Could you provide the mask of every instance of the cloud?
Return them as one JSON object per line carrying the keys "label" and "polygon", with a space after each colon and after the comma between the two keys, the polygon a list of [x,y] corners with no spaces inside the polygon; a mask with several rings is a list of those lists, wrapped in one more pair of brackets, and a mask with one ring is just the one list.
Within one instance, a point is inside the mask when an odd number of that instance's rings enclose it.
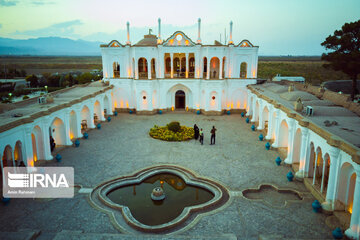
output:
{"label": "cloud", "polygon": [[[161,27],[161,37],[164,41],[169,37],[176,31],[182,31],[189,37],[196,42],[197,32],[197,24],[184,26],[177,26],[169,24],[163,24]],[[102,32],[98,32],[92,33],[86,36],[82,37],[82,39],[90,41],[99,41],[107,43],[114,39],[118,40],[122,43],[126,43],[126,29],[120,29],[115,32],[111,33]],[[156,24],[152,26],[144,27],[130,27],[130,39],[132,44],[134,44],[141,40],[144,36],[149,33],[149,29],[152,29],[152,34],[158,35],[158,28]]]}
{"label": "cloud", "polygon": [[34,0],[36,1],[31,1],[30,4],[38,6],[47,5],[54,4],[56,3],[52,1],[40,0]]}
{"label": "cloud", "polygon": [[7,7],[11,6],[15,6],[20,2],[16,0],[0,0],[0,6],[5,6]]}
{"label": "cloud", "polygon": [[43,37],[54,36],[63,37],[78,38],[79,36],[75,32],[74,27],[84,24],[79,20],[71,20],[73,21],[68,21],[54,24],[47,27],[38,29],[22,31],[17,31],[13,34],[29,37]]}

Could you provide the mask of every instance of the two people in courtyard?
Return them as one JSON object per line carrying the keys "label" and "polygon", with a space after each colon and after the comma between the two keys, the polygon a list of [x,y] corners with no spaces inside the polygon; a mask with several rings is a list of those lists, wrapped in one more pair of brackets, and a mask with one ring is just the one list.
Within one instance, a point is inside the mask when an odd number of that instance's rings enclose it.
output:
{"label": "two people in courtyard", "polygon": [[[204,134],[202,127],[199,131],[199,128],[195,123],[194,128],[194,136],[195,140],[198,140],[198,138],[200,142],[203,146]],[[210,131],[211,135],[210,145],[214,145],[215,143],[215,138],[217,129],[216,129],[214,125]]]}

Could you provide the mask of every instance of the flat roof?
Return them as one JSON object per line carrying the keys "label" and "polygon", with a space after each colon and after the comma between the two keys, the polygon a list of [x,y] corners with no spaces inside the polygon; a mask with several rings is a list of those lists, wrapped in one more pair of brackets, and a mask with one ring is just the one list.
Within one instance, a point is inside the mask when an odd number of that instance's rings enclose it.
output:
{"label": "flat roof", "polygon": [[[1,104],[0,111],[0,132],[3,132],[18,126],[32,121],[37,118],[50,114],[63,108],[68,107],[72,105],[82,101],[95,95],[100,94],[109,89],[113,86],[108,86],[98,81],[89,84],[83,85],[77,85],[73,87],[67,88],[57,91],[48,94],[53,97],[54,101],[53,103],[39,104],[38,99],[39,97],[29,99],[12,104]],[[20,117],[15,117],[17,115]]]}
{"label": "flat roof", "polygon": [[[301,119],[313,124],[324,131],[336,136],[355,146],[358,152],[360,149],[360,117],[355,113],[328,100],[319,99],[319,98],[312,94],[295,88],[294,91],[290,92],[288,90],[289,85],[285,85],[282,83],[269,82],[264,84],[254,85],[248,85],[249,88],[268,99],[274,100],[275,102],[290,110],[290,112],[295,113],[300,116]],[[299,96],[300,97],[304,106],[311,106],[314,112],[312,116],[309,116],[302,112],[296,112],[294,109],[294,104]],[[331,124],[331,126],[326,126],[325,121],[331,122],[336,121],[337,125]]]}

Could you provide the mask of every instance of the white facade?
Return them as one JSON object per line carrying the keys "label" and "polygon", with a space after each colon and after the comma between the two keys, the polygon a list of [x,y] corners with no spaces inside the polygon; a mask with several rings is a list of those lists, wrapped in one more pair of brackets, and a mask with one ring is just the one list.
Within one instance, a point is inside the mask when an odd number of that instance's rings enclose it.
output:
{"label": "white facade", "polygon": [[[246,109],[246,85],[256,83],[258,59],[258,47],[254,46],[247,40],[242,41],[237,46],[232,43],[232,33],[230,33],[230,40],[228,45],[223,45],[218,42],[213,45],[202,45],[200,37],[200,19],[199,22],[199,37],[196,44],[182,32],[177,31],[166,40],[161,41],[160,30],[158,37],[150,34],[145,35],[143,39],[134,45],[130,45],[129,32],[127,44],[123,45],[114,40],[106,45],[101,45],[104,80],[115,86],[115,107],[122,109],[133,109],[139,112],[155,112],[159,110],[177,109],[182,108],[188,110],[201,110],[205,113],[219,114],[226,109]],[[185,103],[179,105],[176,95],[177,91],[182,91],[182,96]],[[161,28],[159,19],[159,30]]]}
{"label": "white facade", "polygon": [[345,232],[348,237],[356,239],[360,239],[360,165],[353,160],[353,156],[344,151],[338,147],[332,146],[329,141],[310,129],[303,123],[282,110],[280,106],[276,106],[276,102],[272,102],[259,97],[250,90],[248,90],[248,99],[247,116],[251,117],[251,122],[258,122],[257,130],[263,130],[267,124],[265,139],[273,141],[272,147],[277,148],[283,148],[287,149],[287,157],[284,161],[288,164],[298,164],[299,170],[295,175],[297,178],[306,179],[324,200],[322,204],[323,209],[330,211],[343,211],[351,213],[351,219],[350,228]]}

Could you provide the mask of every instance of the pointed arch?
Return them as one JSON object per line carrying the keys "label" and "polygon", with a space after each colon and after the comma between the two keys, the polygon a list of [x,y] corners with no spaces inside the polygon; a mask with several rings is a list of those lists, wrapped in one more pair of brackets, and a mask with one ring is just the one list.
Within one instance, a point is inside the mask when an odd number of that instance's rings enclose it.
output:
{"label": "pointed arch", "polygon": [[293,144],[293,163],[300,163],[300,154],[302,139],[302,133],[301,128],[298,128],[295,133]]}
{"label": "pointed arch", "polygon": [[56,117],[55,118],[50,126],[50,136],[52,136],[55,142],[56,146],[62,146],[66,145],[66,132],[64,122],[60,118]]}
{"label": "pointed arch", "polygon": [[100,102],[97,99],[94,104],[94,123],[97,124],[95,123],[100,122],[103,117],[103,114]]}
{"label": "pointed arch", "polygon": [[240,65],[240,78],[247,78],[247,64],[246,62],[242,62]]}
{"label": "pointed arch", "polygon": [[166,99],[169,104],[170,102],[170,106],[168,105],[169,108],[174,107],[175,109],[175,97],[176,93],[178,90],[182,90],[185,94],[185,108],[187,107],[192,108],[193,106],[193,94],[190,87],[187,86],[183,84],[178,83],[170,87],[167,92]]}
{"label": "pointed arch", "polygon": [[14,156],[15,166],[19,166],[22,161],[25,165],[23,157],[23,151],[22,142],[19,140],[18,140],[15,145],[14,152]]}
{"label": "pointed arch", "polygon": [[3,151],[2,158],[2,166],[5,167],[9,167],[14,166],[13,163],[12,147],[9,145],[5,146],[5,147]]}
{"label": "pointed arch", "polygon": [[82,131],[84,131],[89,127],[91,126],[91,121],[93,121],[93,117],[92,119],[90,110],[87,105],[84,105],[81,111],[81,125]]}
{"label": "pointed arch", "polygon": [[288,140],[289,130],[288,125],[285,119],[280,123],[279,137],[278,146],[280,148],[288,148]]}
{"label": "pointed arch", "polygon": [[77,118],[76,114],[74,110],[73,109],[70,113],[69,119],[70,135],[70,139],[73,139],[77,136],[78,128],[79,127],[81,126],[78,126]]}
{"label": "pointed arch", "polygon": [[219,79],[220,66],[220,62],[219,58],[215,57],[213,57],[212,59],[211,57],[210,64],[210,78],[213,79]]}
{"label": "pointed arch", "polygon": [[139,78],[143,78],[143,79],[148,77],[148,70],[147,59],[143,57],[142,57],[138,59],[138,68]]}
{"label": "pointed arch", "polygon": [[31,133],[32,144],[33,156],[33,161],[34,163],[39,160],[45,159],[45,154],[44,150],[45,150],[44,146],[43,133],[41,128],[37,125],[33,128],[33,129]]}
{"label": "pointed arch", "polygon": [[120,66],[118,62],[116,61],[114,62],[113,63],[113,78],[120,78]]}

